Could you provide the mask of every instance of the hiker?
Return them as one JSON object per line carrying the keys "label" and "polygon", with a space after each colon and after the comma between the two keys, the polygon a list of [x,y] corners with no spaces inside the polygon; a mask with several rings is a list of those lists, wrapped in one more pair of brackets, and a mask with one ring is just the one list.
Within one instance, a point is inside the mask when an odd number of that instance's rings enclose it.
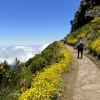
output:
{"label": "hiker", "polygon": [[63,40],[61,40],[63,44],[66,44],[65,40],[61,39]]}
{"label": "hiker", "polygon": [[76,47],[78,50],[78,57],[76,58],[79,58],[79,53],[81,53],[81,59],[83,55],[83,52],[84,44],[83,44],[81,39],[80,38],[77,44],[76,43]]}

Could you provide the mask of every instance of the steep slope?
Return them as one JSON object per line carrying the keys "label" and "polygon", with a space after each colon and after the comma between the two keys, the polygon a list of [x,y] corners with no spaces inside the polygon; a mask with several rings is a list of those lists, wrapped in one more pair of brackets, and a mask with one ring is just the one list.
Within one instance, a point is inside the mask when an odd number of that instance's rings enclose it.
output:
{"label": "steep slope", "polygon": [[60,96],[61,91],[63,90],[62,77],[61,78],[62,73],[67,72],[68,72],[69,68],[70,69],[72,58],[72,54],[68,51],[66,49],[64,45],[60,43],[59,45],[60,47],[60,53],[63,54],[63,58],[62,59],[61,58],[59,62],[50,64],[50,65],[45,68],[41,71],[37,72],[37,74],[35,78],[34,78],[30,88],[25,91],[22,91],[24,92],[18,94],[17,97],[18,95],[18,100],[56,100],[58,96]]}
{"label": "steep slope", "polygon": [[91,52],[89,53],[93,53],[93,55],[98,56],[98,59],[100,59],[100,17],[96,17],[98,18],[94,18],[94,20],[93,20],[87,24],[73,32],[68,35],[64,38],[67,43],[74,46],[75,44],[78,40],[78,36],[79,34],[82,38],[86,48]]}
{"label": "steep slope", "polygon": [[61,49],[60,44],[56,41],[55,41],[51,44],[47,46],[49,47],[44,48],[46,49],[42,51],[41,54],[39,54],[35,55],[32,59],[31,57],[26,63],[25,61],[25,67],[29,67],[30,68],[32,73],[36,73],[34,72],[39,71],[41,70],[47,66],[48,66],[54,63],[59,63],[60,60],[64,58],[63,54],[61,53]]}
{"label": "steep slope", "polygon": [[66,49],[64,45],[58,41],[55,41],[52,43],[39,54],[35,56],[34,57],[29,59],[26,63],[23,63],[16,68],[10,72],[4,68],[6,63],[2,64],[0,64],[0,70],[1,74],[0,77],[4,77],[2,81],[0,83],[0,100],[26,100],[24,99],[31,100],[42,100],[40,99],[47,100],[53,100],[57,98],[60,94],[61,91],[63,90],[62,73],[66,73],[70,69],[72,60],[72,54],[68,51]]}

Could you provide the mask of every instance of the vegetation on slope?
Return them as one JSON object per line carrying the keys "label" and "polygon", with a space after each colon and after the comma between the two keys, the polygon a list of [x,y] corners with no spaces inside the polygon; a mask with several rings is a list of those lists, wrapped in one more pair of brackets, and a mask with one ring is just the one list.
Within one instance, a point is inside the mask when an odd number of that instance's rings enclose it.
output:
{"label": "vegetation on slope", "polygon": [[100,57],[100,17],[97,17],[95,18],[90,22],[77,30],[67,35],[64,39],[67,43],[74,46],[77,42],[78,40],[78,35],[80,35],[82,37],[83,41],[87,48],[90,52],[90,53],[94,53],[93,54],[98,56],[99,59]]}
{"label": "vegetation on slope", "polygon": [[63,73],[69,70],[72,59],[72,54],[68,51],[66,50],[65,46],[60,44],[60,53],[63,54],[64,57],[57,63],[53,63],[49,66],[45,66],[47,67],[43,69],[43,71],[38,72],[36,77],[34,78],[30,89],[29,89],[25,91],[26,92],[22,91],[22,94],[18,94],[18,98],[20,98],[17,100],[56,100],[57,98],[60,94],[63,89],[63,86],[61,77],[62,73]]}
{"label": "vegetation on slope", "polygon": [[24,67],[22,63],[17,63],[20,61],[16,60],[15,60],[14,64],[16,64],[12,66],[15,68],[11,71],[10,66],[12,65],[9,65],[5,60],[4,62],[0,64],[0,100],[14,100],[14,94],[15,94],[21,89],[19,88],[25,87],[29,87],[31,84],[33,78],[33,74],[31,72],[29,68]]}
{"label": "vegetation on slope", "polygon": [[[37,93],[37,95],[39,98],[41,92],[42,96],[45,95],[46,97],[46,94],[45,93],[48,93],[48,98],[57,98],[57,97],[59,93],[61,89],[62,91],[61,77],[61,73],[68,70],[71,62],[71,57],[72,59],[71,53],[70,53],[62,46],[60,42],[54,41],[56,42],[54,42],[48,46],[45,50],[40,53],[42,54],[37,54],[35,57],[31,58],[26,62],[24,63],[19,63],[21,62],[17,60],[17,58],[15,59],[14,68],[13,70],[10,70],[10,66],[5,60],[5,62],[0,64],[0,73],[1,71],[0,78],[0,89],[1,87],[0,94],[0,100],[7,100],[5,99],[12,100],[18,100],[18,98],[21,100],[18,95],[18,94],[23,98],[22,95],[23,97],[24,91],[26,96],[29,95],[26,93],[30,93],[31,90],[32,94],[32,96]],[[41,88],[42,89],[41,91],[37,91],[40,90],[40,86]],[[44,94],[42,92],[43,89],[44,92]],[[45,85],[45,89],[44,87],[44,83]],[[17,94],[17,99],[16,97]],[[35,88],[35,92],[34,90]],[[30,98],[32,98],[31,96]],[[25,97],[24,99],[25,100]]]}
{"label": "vegetation on slope", "polygon": [[57,63],[62,59],[64,58],[63,53],[61,53],[61,49],[60,44],[56,41],[54,42],[47,47],[46,49],[41,52],[41,54],[37,54],[35,57],[29,59],[25,64],[25,66],[30,68],[33,74],[34,73],[37,71],[39,71],[46,67],[47,65],[51,65],[53,63]]}

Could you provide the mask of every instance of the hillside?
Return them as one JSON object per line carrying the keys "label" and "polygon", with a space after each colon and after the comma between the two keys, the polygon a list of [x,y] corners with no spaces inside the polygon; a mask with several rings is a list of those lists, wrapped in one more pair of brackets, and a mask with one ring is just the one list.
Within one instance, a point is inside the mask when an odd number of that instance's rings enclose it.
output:
{"label": "hillside", "polygon": [[[87,50],[88,48],[89,52],[90,53],[91,53],[99,58],[97,59],[100,59],[100,17],[95,17],[95,18],[86,24],[74,31],[69,34],[64,38],[65,42],[69,44],[74,46],[77,42],[78,40],[78,35],[80,35],[81,36]],[[100,10],[100,5],[98,6],[92,7],[94,8],[88,11],[89,12],[99,12]]]}
{"label": "hillside", "polygon": [[9,66],[5,60],[5,62],[0,64],[0,73],[1,71],[0,78],[0,89],[1,87],[0,94],[0,100],[7,100],[5,99],[12,100],[42,100],[40,99],[47,100],[52,100],[57,99],[58,96],[60,96],[60,92],[63,91],[63,86],[62,73],[66,73],[70,70],[72,59],[72,54],[68,51],[66,49],[64,45],[58,41],[54,41],[53,43],[49,45],[46,49],[41,52],[41,54],[37,54],[35,57],[31,58],[26,62],[24,63],[20,63],[20,62],[16,57],[15,61],[14,70],[10,71],[9,71],[10,64]]}

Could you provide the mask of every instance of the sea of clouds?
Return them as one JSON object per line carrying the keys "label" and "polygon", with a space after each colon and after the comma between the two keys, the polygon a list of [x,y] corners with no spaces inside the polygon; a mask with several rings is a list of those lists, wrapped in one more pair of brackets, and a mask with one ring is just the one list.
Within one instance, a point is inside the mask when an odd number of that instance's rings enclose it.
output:
{"label": "sea of clouds", "polygon": [[29,58],[33,57],[37,54],[40,54],[42,50],[43,51],[49,44],[44,44],[46,45],[32,45],[24,46],[26,45],[16,46],[0,46],[0,62],[3,62],[5,59],[9,64],[13,64],[15,60],[15,58],[16,58],[22,62],[24,62],[28,60]]}

